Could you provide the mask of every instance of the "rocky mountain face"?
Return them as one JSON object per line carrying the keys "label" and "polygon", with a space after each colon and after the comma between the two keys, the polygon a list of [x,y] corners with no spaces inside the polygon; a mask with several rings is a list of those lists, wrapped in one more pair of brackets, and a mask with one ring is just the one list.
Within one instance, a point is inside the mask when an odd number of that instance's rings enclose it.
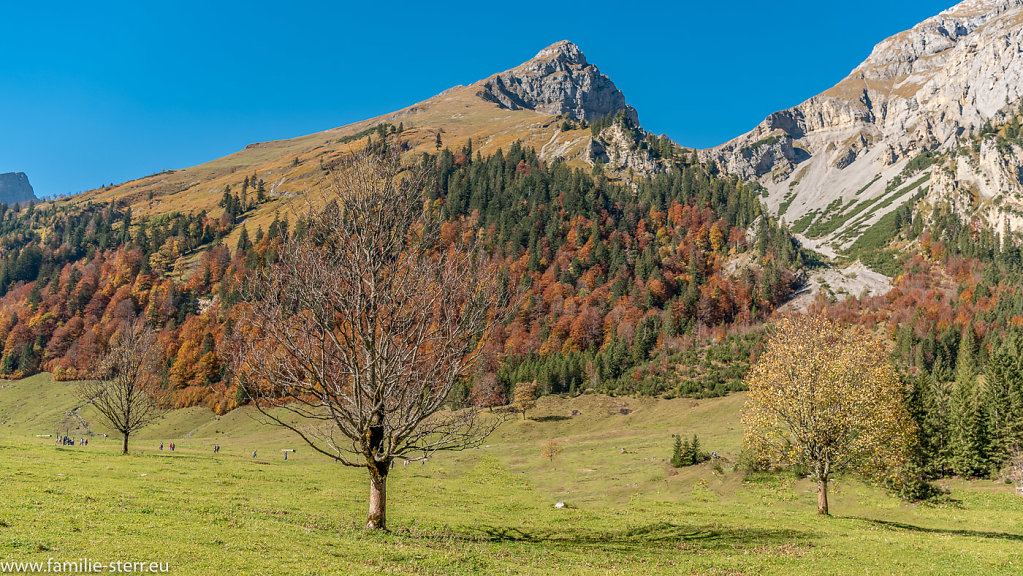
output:
{"label": "rocky mountain face", "polygon": [[12,172],[8,173],[0,174],[0,203],[7,204],[13,204],[32,201],[37,199],[26,174],[22,172]]}
{"label": "rocky mountain face", "polygon": [[636,111],[626,103],[624,95],[607,76],[601,73],[594,64],[589,64],[579,47],[568,41],[561,41],[542,50],[532,59],[512,69],[492,76],[476,84],[478,96],[503,108],[515,110],[526,109],[545,114],[559,116],[564,115],[576,120],[590,121],[625,110],[633,122],[638,122]]}
{"label": "rocky mountain face", "polygon": [[[478,98],[508,110],[527,110],[572,121],[560,123],[539,152],[544,159],[562,158],[581,161],[591,165],[599,164],[615,174],[650,175],[664,170],[664,164],[644,146],[645,131],[639,128],[637,111],[627,103],[624,95],[609,78],[588,62],[579,47],[568,41],[561,41],[541,50],[534,58],[510,70],[496,74],[471,86]],[[587,124],[612,117],[618,118],[588,134],[578,128],[586,128]]]}
{"label": "rocky mountain face", "polygon": [[793,108],[772,114],[751,132],[721,146],[701,153],[727,171],[764,184],[769,208],[786,219],[808,244],[829,255],[847,248],[888,213],[915,197],[949,201],[985,215],[992,224],[1023,229],[1023,148],[985,137],[991,125],[1018,111],[1023,92],[1023,0],[968,0],[878,44],[868,58],[837,86]]}

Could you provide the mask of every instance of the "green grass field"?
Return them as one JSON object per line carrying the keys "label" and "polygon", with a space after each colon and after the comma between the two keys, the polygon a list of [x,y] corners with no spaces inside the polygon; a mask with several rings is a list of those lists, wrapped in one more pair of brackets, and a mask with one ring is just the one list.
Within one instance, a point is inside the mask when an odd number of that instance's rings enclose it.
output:
{"label": "green grass field", "polygon": [[[35,437],[83,425],[67,412],[78,404],[72,387],[42,375],[17,382],[0,382],[0,561],[93,559],[167,562],[172,574],[491,574],[1023,574],[1023,501],[1007,486],[988,481],[947,483],[951,496],[934,505],[909,504],[851,478],[840,478],[834,485],[831,519],[816,516],[813,486],[788,474],[747,477],[733,468],[742,440],[738,414],[743,395],[701,401],[608,398],[588,395],[573,399],[543,398],[527,420],[508,421],[481,449],[435,456],[427,465],[397,466],[389,480],[389,534],[367,534],[361,528],[366,515],[367,474],[315,456],[283,431],[260,423],[247,408],[218,417],[200,408],[172,412],[133,442],[131,456],[119,456],[119,438],[107,437],[88,407],[79,412],[94,434],[89,447],[56,447],[52,438]],[[719,452],[723,459],[676,472],[668,466],[673,433],[698,434],[706,449]],[[541,444],[552,436],[565,448],[552,462],[539,456]],[[177,443],[176,452],[156,450],[160,441]],[[298,449],[285,463],[282,448]],[[214,442],[223,446],[219,456],[211,453]]]}

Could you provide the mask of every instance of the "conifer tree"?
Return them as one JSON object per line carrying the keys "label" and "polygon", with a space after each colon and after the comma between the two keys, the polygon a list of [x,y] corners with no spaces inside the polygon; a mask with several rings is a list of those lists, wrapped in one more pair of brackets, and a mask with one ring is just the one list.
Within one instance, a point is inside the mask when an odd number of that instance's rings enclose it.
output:
{"label": "conifer tree", "polygon": [[986,428],[989,432],[989,456],[993,464],[1000,465],[1008,460],[1014,448],[1023,445],[1023,333],[1012,334],[996,349],[986,367],[985,376],[984,420]]}
{"label": "conifer tree", "polygon": [[976,367],[974,357],[974,340],[972,328],[967,327],[962,331],[956,363],[956,377],[952,390],[949,408],[949,464],[953,473],[962,476],[975,476],[984,469],[982,433],[982,422],[976,378]]}

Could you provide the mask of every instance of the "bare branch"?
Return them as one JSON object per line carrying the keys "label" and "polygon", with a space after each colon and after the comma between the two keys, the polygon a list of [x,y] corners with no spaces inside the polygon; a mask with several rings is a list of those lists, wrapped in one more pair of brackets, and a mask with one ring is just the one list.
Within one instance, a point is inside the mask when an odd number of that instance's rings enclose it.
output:
{"label": "bare branch", "polygon": [[305,230],[286,239],[275,264],[254,274],[245,290],[238,312],[232,370],[244,381],[259,410],[272,422],[294,431],[315,450],[350,466],[366,465],[374,479],[383,479],[393,458],[422,459],[437,451],[475,447],[502,421],[498,416],[479,414],[475,408],[450,405],[453,390],[469,376],[493,327],[503,320],[508,303],[501,301],[495,266],[485,253],[479,238],[441,242],[438,213],[424,200],[425,169],[404,166],[397,152],[382,155],[358,154],[332,173],[330,197],[325,207],[307,212]]}
{"label": "bare branch", "polygon": [[155,335],[139,318],[124,323],[115,336],[113,348],[96,369],[98,379],[79,384],[78,394],[86,403],[91,403],[110,426],[123,435],[122,453],[127,454],[130,435],[161,417],[164,412],[162,399],[155,376],[159,367],[160,355]]}

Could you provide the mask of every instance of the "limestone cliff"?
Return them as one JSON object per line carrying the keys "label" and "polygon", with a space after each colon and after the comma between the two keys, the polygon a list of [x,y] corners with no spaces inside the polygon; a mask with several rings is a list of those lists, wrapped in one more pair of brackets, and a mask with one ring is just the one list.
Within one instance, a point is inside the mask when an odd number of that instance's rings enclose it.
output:
{"label": "limestone cliff", "polygon": [[923,193],[938,198],[958,196],[967,191],[974,196],[972,202],[994,221],[1007,219],[1018,228],[1023,222],[1012,217],[1023,203],[1020,167],[1023,162],[1018,146],[975,145],[986,125],[1016,110],[1023,95],[1023,0],[968,0],[878,44],[867,59],[835,87],[791,109],[772,114],[751,132],[702,154],[716,161],[723,170],[760,182],[768,189],[767,206],[806,234],[808,243],[827,253],[847,247],[882,216]]}
{"label": "limestone cliff", "polygon": [[527,109],[550,115],[565,115],[574,119],[590,121],[625,110],[634,122],[638,121],[635,110],[626,103],[624,95],[607,76],[601,73],[594,64],[589,64],[579,47],[568,41],[561,41],[542,50],[532,59],[510,70],[496,74],[476,84],[478,96],[507,109]]}

